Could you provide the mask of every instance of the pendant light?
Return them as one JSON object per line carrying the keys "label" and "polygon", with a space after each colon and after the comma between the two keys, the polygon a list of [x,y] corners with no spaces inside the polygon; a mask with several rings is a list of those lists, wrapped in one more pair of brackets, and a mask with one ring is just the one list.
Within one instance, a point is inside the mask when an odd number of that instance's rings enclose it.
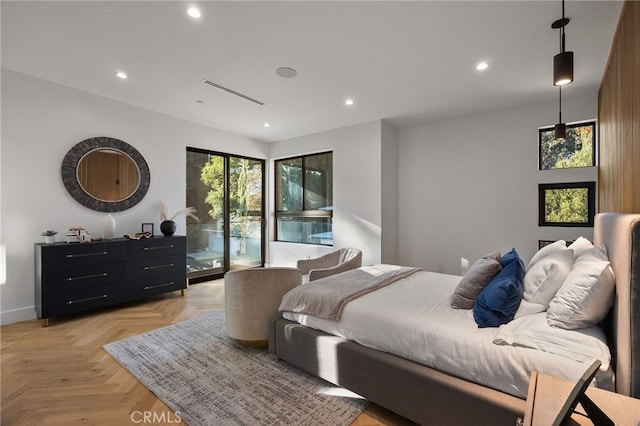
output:
{"label": "pendant light", "polygon": [[565,51],[565,26],[570,22],[569,18],[565,18],[564,7],[564,0],[562,0],[562,18],[553,22],[552,27],[554,29],[560,29],[560,53],[554,56],[553,61],[553,84],[556,86],[560,86],[568,84],[573,81],[573,59],[574,55],[572,51]]}
{"label": "pendant light", "polygon": [[554,139],[556,140],[563,141],[566,136],[566,124],[562,122],[562,118],[561,101],[562,97],[561,93],[562,89],[562,86],[559,86],[559,118],[558,122],[554,127]]}

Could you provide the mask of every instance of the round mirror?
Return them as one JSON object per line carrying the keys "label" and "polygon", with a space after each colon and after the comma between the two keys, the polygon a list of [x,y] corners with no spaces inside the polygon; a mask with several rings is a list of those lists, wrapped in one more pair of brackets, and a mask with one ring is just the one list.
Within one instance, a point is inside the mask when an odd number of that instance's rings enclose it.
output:
{"label": "round mirror", "polygon": [[113,212],[125,210],[140,202],[147,192],[150,182],[150,175],[148,166],[140,153],[130,145],[120,140],[106,137],[98,137],[85,140],[77,144],[68,152],[63,161],[62,168],[62,178],[65,186],[72,197],[85,206],[94,210],[106,212]]}

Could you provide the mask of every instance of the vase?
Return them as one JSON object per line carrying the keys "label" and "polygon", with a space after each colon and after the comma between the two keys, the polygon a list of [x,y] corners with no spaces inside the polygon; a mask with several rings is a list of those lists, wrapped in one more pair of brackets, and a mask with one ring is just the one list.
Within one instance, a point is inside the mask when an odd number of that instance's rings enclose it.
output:
{"label": "vase", "polygon": [[46,235],[48,236],[44,236],[44,242],[47,244],[53,244],[55,241],[55,237],[53,234],[52,236]]}
{"label": "vase", "polygon": [[110,212],[105,218],[103,224],[103,237],[106,239],[110,239],[114,238],[115,233],[116,229],[116,222],[114,217]]}
{"label": "vase", "polygon": [[170,220],[164,220],[166,221],[162,221],[160,225],[160,229],[163,235],[167,236],[171,236],[175,233],[176,229],[176,224],[174,221]]}

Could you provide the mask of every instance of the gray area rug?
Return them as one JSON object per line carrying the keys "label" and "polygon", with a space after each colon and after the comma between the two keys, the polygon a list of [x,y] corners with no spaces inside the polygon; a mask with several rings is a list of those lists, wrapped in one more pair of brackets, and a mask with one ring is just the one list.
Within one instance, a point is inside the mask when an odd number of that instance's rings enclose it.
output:
{"label": "gray area rug", "polygon": [[349,392],[294,367],[283,361],[278,361],[264,349],[247,348],[227,337],[223,310],[194,319],[105,345],[104,349],[189,425],[348,425],[364,410],[368,402]]}

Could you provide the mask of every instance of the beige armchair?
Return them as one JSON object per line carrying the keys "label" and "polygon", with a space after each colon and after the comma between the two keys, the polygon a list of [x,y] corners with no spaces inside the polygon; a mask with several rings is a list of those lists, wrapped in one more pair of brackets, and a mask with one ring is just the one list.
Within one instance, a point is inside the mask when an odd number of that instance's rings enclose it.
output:
{"label": "beige armchair", "polygon": [[302,283],[302,272],[296,268],[276,267],[269,268],[252,268],[229,271],[224,275],[226,328],[230,337],[252,346],[266,346],[268,342],[270,318],[277,313],[283,295],[293,288]]}
{"label": "beige armchair", "polygon": [[338,250],[328,253],[320,257],[312,259],[302,259],[297,261],[297,268],[301,270],[303,275],[303,282],[310,282],[328,276],[340,273],[348,270],[357,268],[362,266],[362,253],[359,249],[351,248],[343,248]]}

